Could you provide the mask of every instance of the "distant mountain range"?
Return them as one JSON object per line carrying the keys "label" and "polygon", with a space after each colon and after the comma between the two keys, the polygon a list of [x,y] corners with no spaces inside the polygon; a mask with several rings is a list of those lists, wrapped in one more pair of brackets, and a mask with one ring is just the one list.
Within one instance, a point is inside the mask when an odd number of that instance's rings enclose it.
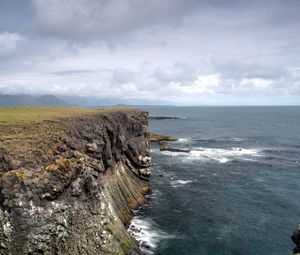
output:
{"label": "distant mountain range", "polygon": [[52,95],[34,96],[27,94],[10,95],[6,94],[0,94],[0,107],[30,106],[72,106],[91,107],[114,106],[142,106],[167,105],[171,105],[169,102],[161,100],[134,99],[127,100],[125,99],[111,97],[107,98],[102,98],[94,96],[58,96]]}
{"label": "distant mountain range", "polygon": [[167,101],[163,100],[153,100],[133,98],[134,99],[126,99],[115,97],[109,97],[87,96],[60,96],[60,98],[72,105],[82,106],[87,107],[95,107],[100,106],[98,107],[107,106],[139,106],[160,105],[171,105],[171,103]]}
{"label": "distant mountain range", "polygon": [[57,97],[53,95],[36,96],[26,95],[28,94],[10,95],[1,95],[0,93],[0,107],[24,106],[68,106],[69,104],[64,100]]}

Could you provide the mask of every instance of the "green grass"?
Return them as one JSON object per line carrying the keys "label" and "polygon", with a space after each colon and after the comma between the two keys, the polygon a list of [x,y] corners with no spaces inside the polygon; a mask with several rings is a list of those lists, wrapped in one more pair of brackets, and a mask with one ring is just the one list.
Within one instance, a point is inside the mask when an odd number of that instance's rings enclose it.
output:
{"label": "green grass", "polygon": [[116,108],[98,109],[84,108],[62,107],[14,107],[12,108],[0,108],[0,123],[13,124],[23,122],[41,122],[45,120],[49,120],[57,118],[75,116],[73,115],[78,115],[92,113],[103,112],[107,112],[121,110],[126,111],[132,109],[124,108]]}
{"label": "green grass", "polygon": [[131,241],[125,240],[121,243],[121,248],[126,255],[128,254],[128,255],[132,253],[133,246],[132,243],[129,242]]}

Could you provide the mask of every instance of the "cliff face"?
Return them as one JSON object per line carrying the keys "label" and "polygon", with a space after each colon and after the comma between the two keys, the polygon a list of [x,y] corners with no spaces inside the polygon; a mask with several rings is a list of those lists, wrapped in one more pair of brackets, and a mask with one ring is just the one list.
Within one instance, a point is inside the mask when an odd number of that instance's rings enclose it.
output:
{"label": "cliff face", "polygon": [[18,125],[11,131],[7,125],[1,129],[7,129],[7,133],[11,132],[10,137],[22,133],[21,137],[13,138],[0,149],[0,254],[24,255],[51,254],[137,254],[139,250],[136,241],[126,232],[126,225],[132,217],[132,210],[144,203],[144,196],[149,190],[148,179],[150,175],[149,139],[147,131],[147,113],[138,111],[109,111],[95,114],[89,114],[36,124],[30,123]]}

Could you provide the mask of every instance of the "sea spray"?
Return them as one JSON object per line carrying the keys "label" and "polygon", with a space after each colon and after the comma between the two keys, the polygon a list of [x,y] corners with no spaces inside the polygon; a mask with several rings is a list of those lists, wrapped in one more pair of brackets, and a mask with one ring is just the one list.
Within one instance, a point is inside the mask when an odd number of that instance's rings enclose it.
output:
{"label": "sea spray", "polygon": [[135,216],[132,220],[129,226],[128,231],[139,243],[140,248],[144,255],[145,254],[154,254],[156,248],[159,243],[160,242],[167,239],[174,238],[176,237],[172,235],[170,235],[160,229],[159,228],[155,222],[148,218],[145,218],[141,216]]}

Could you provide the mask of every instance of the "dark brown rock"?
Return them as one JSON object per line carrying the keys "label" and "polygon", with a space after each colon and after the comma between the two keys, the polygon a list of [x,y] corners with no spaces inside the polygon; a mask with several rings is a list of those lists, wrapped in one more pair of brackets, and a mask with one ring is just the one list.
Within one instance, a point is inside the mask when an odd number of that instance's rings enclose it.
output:
{"label": "dark brown rock", "polygon": [[149,116],[149,119],[162,120],[168,120],[177,119],[181,119],[179,117],[173,116]]}
{"label": "dark brown rock", "polygon": [[150,136],[150,141],[153,142],[157,142],[172,141],[176,141],[179,139],[173,136],[162,135],[156,134],[151,133]]}
{"label": "dark brown rock", "polygon": [[160,146],[160,151],[164,151],[177,152],[189,153],[191,150],[187,149],[177,148],[166,146],[163,144],[161,145]]}

